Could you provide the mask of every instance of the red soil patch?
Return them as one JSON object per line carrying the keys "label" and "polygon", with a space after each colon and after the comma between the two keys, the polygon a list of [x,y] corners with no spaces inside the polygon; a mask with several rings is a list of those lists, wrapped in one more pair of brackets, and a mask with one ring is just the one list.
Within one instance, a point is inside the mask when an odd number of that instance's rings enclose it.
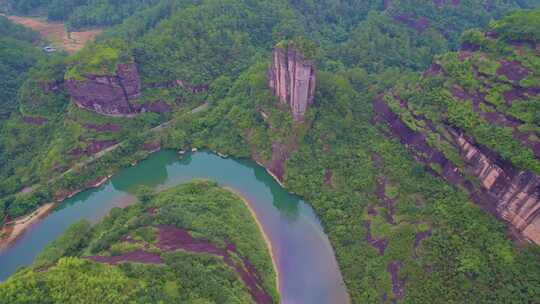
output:
{"label": "red soil patch", "polygon": [[324,181],[326,185],[331,186],[332,186],[333,176],[333,171],[330,169],[326,169],[325,175],[324,177]]}
{"label": "red soil patch", "polygon": [[479,114],[481,114],[488,122],[492,124],[501,125],[506,127],[515,128],[519,127],[522,123],[522,122],[509,116],[503,115],[502,113],[496,112],[480,112],[479,110]]}
{"label": "red soil patch", "polygon": [[[494,105],[488,102],[485,98],[486,94],[481,92],[471,93],[467,92],[458,86],[453,86],[450,90],[453,96],[460,100],[473,100],[473,110],[491,124],[505,127],[513,129],[513,137],[520,141],[524,145],[532,150],[536,157],[540,157],[540,143],[530,140],[530,135],[537,135],[531,131],[524,132],[519,129],[524,123],[524,122],[514,117],[501,112],[498,112]],[[506,101],[509,105],[517,99],[526,99],[537,94],[540,94],[540,88],[537,89],[533,88],[527,89],[516,87],[515,88],[503,94]],[[482,104],[492,109],[494,111],[485,111],[479,106]]]}
{"label": "red soil patch", "polygon": [[107,124],[84,124],[83,126],[87,129],[93,130],[99,132],[119,132],[122,128],[122,126],[115,124],[109,123],[105,123]]}
{"label": "red soil patch", "polygon": [[[234,244],[227,242],[226,248],[219,247],[205,240],[201,240],[193,238],[190,233],[174,226],[160,225],[158,235],[156,246],[160,249],[167,252],[179,250],[195,253],[203,253],[221,257],[227,265],[235,270],[242,280],[256,303],[267,304],[273,303],[271,296],[263,289],[262,280],[255,267],[245,258],[241,258],[243,263],[238,263],[229,256],[231,251],[240,257]],[[91,256],[86,258],[93,261],[113,265],[125,262],[132,262],[152,264],[159,264],[163,262],[159,254],[147,252],[141,249],[116,256]],[[132,243],[138,243],[126,236],[121,239]],[[154,214],[156,208],[149,208],[147,212]]]}
{"label": "red soil patch", "polygon": [[81,148],[77,148],[71,151],[69,155],[76,156],[80,156],[84,154],[87,155],[93,155],[102,151],[118,143],[114,140],[96,140],[91,142],[90,143],[87,147],[83,149]]}
{"label": "red soil patch", "polygon": [[416,233],[415,237],[414,248],[414,257],[418,256],[417,255],[417,249],[421,242],[426,239],[432,235],[432,231],[430,230],[426,231]]}
{"label": "red soil patch", "polygon": [[471,57],[475,53],[466,50],[462,50],[458,52],[458,57],[461,62],[462,62]]}
{"label": "red soil patch", "polygon": [[371,221],[367,220],[369,221],[364,222],[364,226],[366,230],[366,236],[365,240],[373,247],[377,250],[378,250],[380,256],[383,256],[386,248],[389,242],[388,240],[384,239],[374,239],[371,233]]}
{"label": "red soil patch", "polygon": [[386,177],[382,176],[382,177],[377,178],[377,181],[376,194],[379,199],[385,206],[388,211],[385,215],[387,222],[393,225],[397,225],[394,219],[395,209],[396,202],[385,195],[386,185]]}
{"label": "red soil patch", "polygon": [[450,89],[450,90],[453,96],[461,100],[466,100],[470,98],[469,94],[459,86],[455,85]]}
{"label": "red soil patch", "polygon": [[142,106],[142,110],[159,114],[171,112],[172,110],[171,106],[166,103],[167,102],[161,101],[154,101],[156,102],[146,103]]}
{"label": "red soil patch", "polygon": [[540,87],[528,88],[514,87],[514,88],[510,90],[503,93],[504,98],[507,104],[510,105],[514,102],[516,101],[523,100],[533,97],[539,94],[540,94]]}
{"label": "red soil patch", "polygon": [[166,251],[172,251],[180,249],[192,252],[202,252],[207,253],[216,254],[223,252],[223,249],[216,246],[206,241],[202,240],[197,240],[192,237],[187,231],[177,228],[173,226],[159,226],[159,232],[158,241],[156,245],[159,248]]}
{"label": "red soil patch", "polygon": [[430,25],[430,20],[425,17],[420,17],[416,19],[413,17],[407,14],[397,14],[392,17],[394,21],[404,24],[414,29],[419,32],[422,32],[427,29]]}
{"label": "red soil patch", "polygon": [[530,136],[538,136],[538,133],[532,131],[524,132],[519,131],[517,128],[513,131],[512,135],[516,138],[523,144],[533,151],[532,152],[537,156],[535,157],[540,159],[540,142],[533,140],[530,139]]}
{"label": "red soil patch", "polygon": [[378,214],[378,213],[374,205],[369,205],[368,208],[368,215],[375,216]]}
{"label": "red soil patch", "polygon": [[460,49],[461,51],[470,52],[477,52],[480,48],[480,46],[479,45],[468,42],[465,42],[461,44]]}
{"label": "red soil patch", "polygon": [[379,155],[373,153],[371,157],[373,162],[378,169],[382,169],[384,164],[383,160],[382,159]]}
{"label": "red soil patch", "polygon": [[529,70],[523,67],[519,61],[513,61],[501,60],[501,65],[497,71],[497,75],[503,75],[507,77],[510,81],[517,82],[521,81],[522,79],[526,77],[530,74]]}
{"label": "red soil patch", "polygon": [[243,265],[238,264],[229,256],[229,251],[237,253],[234,245],[229,243],[226,249],[221,248],[207,241],[194,239],[187,231],[171,226],[163,225],[159,227],[158,241],[156,245],[159,248],[166,251],[183,250],[190,252],[211,254],[222,257],[225,263],[234,269],[241,278],[248,289],[254,300],[258,303],[272,303],[272,298],[262,287],[262,281],[256,270],[247,259],[242,259]]}
{"label": "red soil patch", "polygon": [[37,125],[41,126],[48,122],[48,119],[39,117],[23,117],[23,121],[28,124]]}
{"label": "red soil patch", "polygon": [[143,147],[143,150],[151,152],[156,151],[160,149],[161,149],[161,145],[159,141],[155,142],[151,142],[143,144],[142,149]]}
{"label": "red soil patch", "polygon": [[112,146],[116,144],[118,142],[114,140],[105,140],[103,141],[93,141],[88,149],[88,152],[92,154],[94,154],[106,149],[107,148]]}
{"label": "red soil patch", "polygon": [[86,257],[90,260],[101,263],[112,265],[116,265],[120,263],[127,262],[132,262],[150,264],[159,264],[163,262],[159,254],[155,253],[147,252],[141,249],[130,252],[116,256],[94,256]]}
{"label": "red soil patch", "polygon": [[405,284],[404,280],[400,280],[398,274],[402,264],[400,261],[392,261],[387,267],[387,271],[390,273],[392,281],[392,290],[395,296],[398,300],[403,298],[405,291]]}

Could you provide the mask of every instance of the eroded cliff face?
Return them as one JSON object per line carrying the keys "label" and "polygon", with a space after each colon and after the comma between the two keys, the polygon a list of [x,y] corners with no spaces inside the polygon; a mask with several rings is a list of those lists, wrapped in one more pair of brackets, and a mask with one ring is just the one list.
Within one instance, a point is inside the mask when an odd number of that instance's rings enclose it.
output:
{"label": "eroded cliff face", "polygon": [[273,52],[273,57],[272,64],[268,72],[268,86],[279,99],[280,102],[289,105],[293,116],[296,121],[303,120],[305,113],[313,102],[316,82],[315,70],[313,62],[304,58],[304,56],[293,45],[286,48],[276,47]]}
{"label": "eroded cliff face", "polygon": [[116,116],[132,116],[136,114],[137,110],[131,105],[130,101],[139,97],[141,93],[141,84],[137,68],[134,63],[129,63],[125,64],[117,64],[116,75],[86,75],[84,80],[67,79],[66,83],[66,87],[74,103],[80,107],[103,115]]}
{"label": "eroded cliff face", "polygon": [[[470,198],[489,212],[508,222],[513,229],[532,242],[540,245],[540,177],[528,171],[519,170],[504,160],[497,154],[477,144],[460,131],[447,125],[446,130],[451,137],[450,144],[458,151],[466,167],[461,168],[446,158],[442,152],[428,144],[425,135],[409,128],[391,109],[380,96],[374,101],[375,121],[387,125],[391,134],[387,134],[398,138],[412,153],[416,160],[425,164],[429,167],[436,163],[442,169],[438,172],[431,171],[447,180],[451,184],[460,186],[470,194]],[[465,175],[475,177],[480,183],[474,184],[466,179]]]}
{"label": "eroded cliff face", "polygon": [[[298,49],[291,45],[284,47],[276,47],[273,52],[272,57],[272,62],[267,74],[267,84],[269,88],[278,99],[280,104],[285,105],[289,108],[294,119],[294,123],[292,127],[281,140],[272,142],[270,159],[264,160],[255,148],[252,149],[252,157],[260,164],[265,167],[270,174],[279,182],[283,182],[286,169],[286,163],[294,151],[297,150],[300,141],[299,134],[299,130],[308,127],[311,122],[305,118],[305,114],[309,108],[313,103],[314,99],[316,80],[314,63],[310,60],[306,59]],[[267,113],[261,110],[260,113],[264,120],[268,125],[270,130],[278,132],[282,127],[278,125],[272,125]]]}
{"label": "eroded cliff face", "polygon": [[526,237],[540,245],[540,177],[530,172],[519,170],[501,160],[498,156],[488,151],[484,152],[469,139],[465,135],[454,130],[451,130],[451,134],[457,147],[459,147],[460,154],[467,165],[468,172],[473,174],[480,181],[481,185],[491,197],[489,197],[495,206],[497,213]]}

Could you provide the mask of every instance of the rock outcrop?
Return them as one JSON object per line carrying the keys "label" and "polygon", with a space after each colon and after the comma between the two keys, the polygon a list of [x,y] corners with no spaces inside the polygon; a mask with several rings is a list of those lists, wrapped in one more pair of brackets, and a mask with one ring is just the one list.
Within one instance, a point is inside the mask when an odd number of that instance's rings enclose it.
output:
{"label": "rock outcrop", "polygon": [[313,102],[316,82],[315,70],[313,62],[305,58],[298,49],[291,45],[287,47],[276,47],[273,52],[273,58],[271,66],[268,72],[268,86],[279,99],[280,102],[289,105],[294,118],[297,122],[303,120],[305,113]]}
{"label": "rock outcrop", "polygon": [[117,64],[116,75],[85,75],[83,80],[69,79],[66,82],[67,89],[75,104],[80,107],[100,114],[112,116],[134,116],[138,111],[131,105],[130,101],[139,97],[141,93],[141,84],[137,68],[134,63],[128,63],[126,64]]}
{"label": "rock outcrop", "polygon": [[478,179],[488,196],[487,199],[494,203],[497,213],[526,237],[540,245],[540,177],[528,171],[518,170],[489,151],[483,151],[463,134],[451,129],[451,134],[457,147],[459,147],[459,151],[467,166],[467,171]]}
{"label": "rock outcrop", "polygon": [[[389,108],[380,95],[374,102],[375,120],[388,126],[392,136],[397,137],[413,154],[416,160],[428,165],[436,164],[442,169],[438,172],[432,171],[445,179],[451,184],[460,186],[469,192],[471,199],[491,213],[508,222],[513,229],[532,242],[540,245],[540,177],[528,171],[519,170],[509,163],[503,160],[495,153],[477,144],[460,131],[447,125],[446,130],[451,137],[450,143],[459,153],[465,164],[465,168],[460,168],[446,158],[442,152],[428,144],[425,135],[411,129]],[[474,176],[479,182],[476,186],[463,176]]]}

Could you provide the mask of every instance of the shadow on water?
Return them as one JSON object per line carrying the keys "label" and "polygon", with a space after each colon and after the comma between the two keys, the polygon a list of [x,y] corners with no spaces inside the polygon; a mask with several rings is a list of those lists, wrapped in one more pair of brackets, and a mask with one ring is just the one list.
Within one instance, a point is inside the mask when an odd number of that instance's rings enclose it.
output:
{"label": "shadow on water", "polygon": [[253,169],[253,172],[256,179],[258,181],[265,184],[270,190],[273,198],[273,205],[287,216],[292,220],[298,217],[299,209],[299,202],[300,198],[286,191],[267,173],[265,169],[251,161],[243,160],[234,160],[244,166]]}
{"label": "shadow on water", "polygon": [[[74,205],[80,201],[85,201],[92,197],[95,193],[100,191],[100,188],[93,188],[95,189],[91,189],[83,191],[77,194],[71,198],[65,200],[61,203],[56,206],[53,210],[53,212],[56,212]],[[109,183],[108,181],[106,184]]]}
{"label": "shadow on water", "polygon": [[134,194],[138,186],[142,184],[152,187],[156,187],[166,182],[168,178],[167,166],[172,164],[176,161],[174,158],[166,157],[159,157],[153,162],[142,161],[138,165],[124,169],[110,180],[115,189],[133,194]]}

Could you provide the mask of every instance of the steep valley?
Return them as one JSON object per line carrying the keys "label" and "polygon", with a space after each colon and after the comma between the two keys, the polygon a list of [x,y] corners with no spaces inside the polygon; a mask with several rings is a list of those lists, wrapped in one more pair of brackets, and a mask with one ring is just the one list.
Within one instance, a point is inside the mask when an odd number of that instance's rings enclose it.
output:
{"label": "steep valley", "polygon": [[[37,4],[7,0],[5,4],[8,13],[35,14],[65,23],[71,31],[103,26],[109,28],[76,53],[42,54],[31,32],[8,38],[0,63],[8,63],[20,53],[33,58],[11,68],[3,100],[5,117],[0,123],[0,223],[11,222],[52,201],[62,201],[96,182],[146,163],[159,150],[171,150],[181,158],[200,150],[212,151],[224,158],[250,159],[261,165],[283,188],[267,190],[278,198],[290,192],[308,201],[340,268],[335,274],[332,262],[317,265],[333,269],[328,279],[347,290],[332,301],[322,287],[310,289],[308,302],[351,303],[537,303],[540,295],[540,10],[538,1],[355,1],[131,0],[120,3],[110,0],[65,1],[65,9],[59,9],[57,0],[44,0]],[[184,227],[185,222],[153,221],[153,211],[124,218],[142,206],[113,211],[107,220],[89,230],[111,233],[110,240],[95,241],[97,234],[88,234],[91,242],[113,242],[90,252],[85,239],[42,274],[34,263],[0,285],[17,302],[15,285],[37,281],[44,287],[74,269],[96,277],[105,272],[134,290],[114,297],[154,301],[134,276],[140,272],[161,283],[156,285],[161,299],[174,299],[185,286],[195,286],[199,297],[220,303],[279,302],[267,268],[261,282],[251,273],[249,251],[228,250],[223,241]],[[162,281],[152,269],[183,267],[187,264],[227,282],[233,292],[218,293],[220,287],[196,288],[205,278],[199,274],[176,281],[167,269]],[[142,241],[128,242],[122,222],[155,231]],[[313,265],[316,256],[305,255],[305,264],[284,248],[294,264],[278,265],[292,272]],[[281,218],[304,219],[292,205],[280,206]],[[292,249],[302,246],[284,241],[300,231],[291,229],[286,236],[274,236]],[[51,290],[28,291],[31,296],[51,297]],[[278,290],[304,290],[300,283],[291,283]],[[165,246],[167,234],[182,242]],[[253,180],[266,180],[267,176],[256,169]],[[202,260],[188,252],[206,251]],[[252,249],[262,255],[266,250],[257,246]],[[305,276],[305,282],[325,281]],[[110,218],[122,218],[113,226]],[[263,283],[266,294],[256,287]]]}

